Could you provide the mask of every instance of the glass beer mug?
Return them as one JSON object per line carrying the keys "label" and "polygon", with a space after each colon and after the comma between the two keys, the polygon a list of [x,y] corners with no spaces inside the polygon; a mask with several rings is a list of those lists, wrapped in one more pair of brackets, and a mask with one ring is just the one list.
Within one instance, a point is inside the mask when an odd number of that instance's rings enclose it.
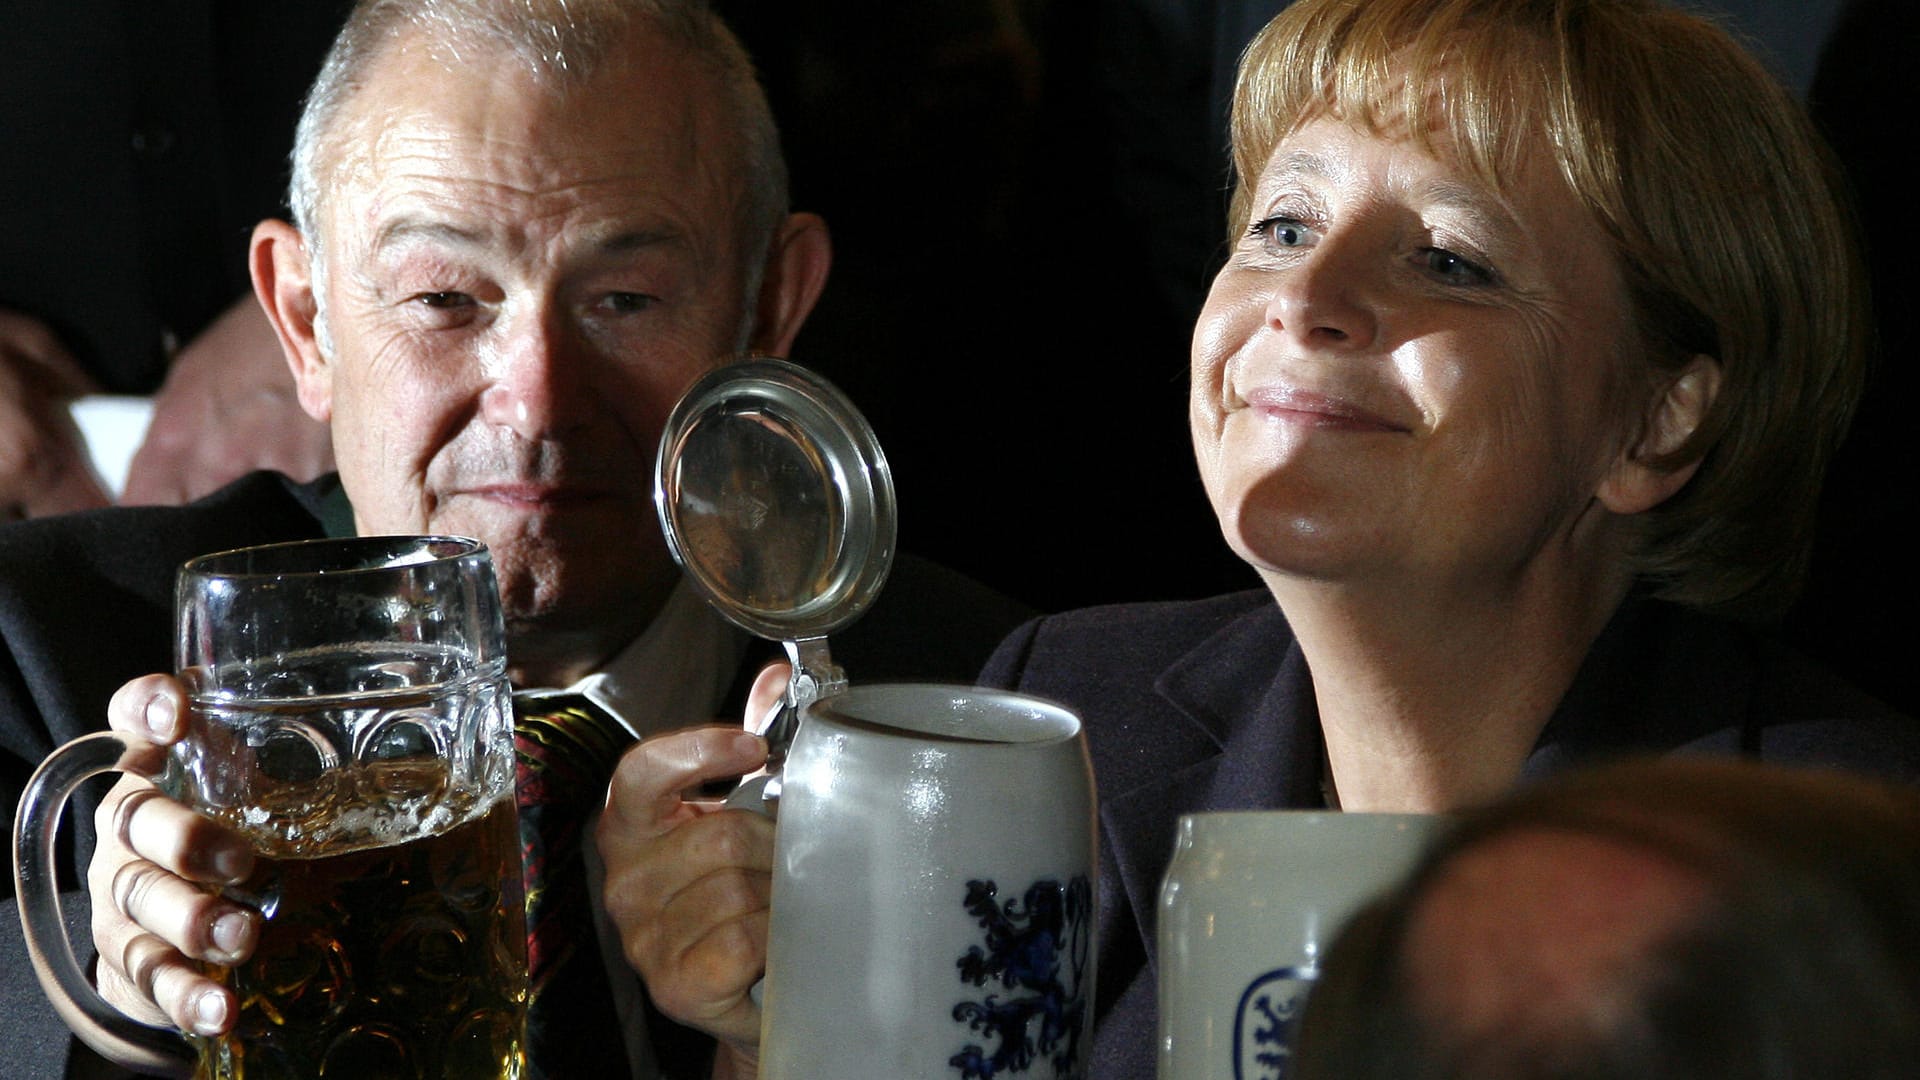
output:
{"label": "glass beer mug", "polygon": [[[378,537],[272,545],[205,556],[183,566],[177,584],[177,672],[190,700],[190,733],[166,754],[107,731],[73,741],[43,763],[24,796],[15,831],[17,894],[37,973],[58,1010],[84,1041],[122,1060],[205,1078],[344,1076],[517,1078],[527,993],[524,905],[514,797],[514,750],[502,620],[490,555],[478,541],[442,537]],[[136,1024],[105,1004],[81,972],[62,929],[52,867],[53,832],[66,798],[83,779],[111,769],[147,773],[171,796],[247,836],[259,855],[253,877],[229,893],[265,915],[258,946],[249,961],[208,972],[233,988],[240,1004],[235,1027],[220,1039],[192,1038],[197,1062],[186,1065],[179,1037]]]}

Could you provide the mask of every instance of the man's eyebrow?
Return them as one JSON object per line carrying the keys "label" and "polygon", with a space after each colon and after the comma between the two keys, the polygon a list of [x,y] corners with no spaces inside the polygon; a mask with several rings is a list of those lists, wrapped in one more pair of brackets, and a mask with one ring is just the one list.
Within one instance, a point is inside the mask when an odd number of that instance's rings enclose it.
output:
{"label": "man's eyebrow", "polygon": [[382,252],[405,241],[418,240],[436,241],[450,246],[468,248],[481,246],[485,241],[484,233],[476,229],[465,228],[445,221],[403,216],[383,223],[375,235],[373,246],[374,252]]}
{"label": "man's eyebrow", "polygon": [[[461,226],[444,220],[403,215],[383,223],[375,233],[373,251],[378,254],[407,242],[424,241],[456,248],[472,249],[486,246],[490,241],[489,233],[483,228]],[[643,250],[682,243],[686,238],[684,232],[674,227],[615,228],[607,230],[603,236],[588,241],[589,249],[596,254],[618,256]]]}
{"label": "man's eyebrow", "polygon": [[626,229],[611,232],[593,243],[593,249],[602,254],[627,254],[638,250],[676,243],[684,239],[684,234],[679,230],[666,227]]}

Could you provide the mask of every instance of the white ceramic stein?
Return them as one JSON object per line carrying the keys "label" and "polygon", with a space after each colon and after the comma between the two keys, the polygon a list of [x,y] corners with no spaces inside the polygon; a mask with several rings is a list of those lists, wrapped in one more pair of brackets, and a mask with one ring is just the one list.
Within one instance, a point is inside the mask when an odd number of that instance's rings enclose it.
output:
{"label": "white ceramic stein", "polygon": [[950,1078],[956,1080],[1085,1077],[1091,1044],[1096,870],[1093,784],[1080,720],[1062,707],[1010,692],[944,686],[875,684],[855,687],[808,704],[781,778],[760,1070],[767,1080]]}
{"label": "white ceramic stein", "polygon": [[1321,959],[1351,915],[1369,899],[1400,881],[1444,819],[1437,816],[1295,811],[1195,813],[1181,818],[1174,855],[1160,893],[1158,931],[1159,1079],[1164,1080],[1285,1080],[1293,1029]]}

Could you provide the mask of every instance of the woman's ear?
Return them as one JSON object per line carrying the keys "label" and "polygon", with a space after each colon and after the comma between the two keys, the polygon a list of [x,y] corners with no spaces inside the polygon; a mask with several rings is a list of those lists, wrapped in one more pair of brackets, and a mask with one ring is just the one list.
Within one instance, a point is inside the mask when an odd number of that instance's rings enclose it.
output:
{"label": "woman's ear", "polygon": [[311,257],[304,237],[285,221],[270,220],[261,222],[253,232],[250,248],[250,266],[255,292],[280,341],[294,378],[301,407],[316,420],[326,422],[331,416],[331,362],[319,340],[318,303],[313,287]]}
{"label": "woman's ear", "polygon": [[1698,456],[1679,464],[1671,464],[1672,455],[1682,448],[1704,420],[1718,392],[1722,372],[1716,358],[1697,354],[1667,385],[1647,417],[1639,439],[1622,453],[1600,486],[1596,497],[1611,512],[1623,515],[1640,513],[1654,508],[1678,492],[1693,475],[1701,462]]}

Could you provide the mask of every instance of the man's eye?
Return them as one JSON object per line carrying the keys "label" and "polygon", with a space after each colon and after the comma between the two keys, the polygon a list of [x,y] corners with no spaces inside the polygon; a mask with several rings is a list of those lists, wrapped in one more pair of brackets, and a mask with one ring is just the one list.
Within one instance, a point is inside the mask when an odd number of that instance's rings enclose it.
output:
{"label": "man's eye", "polygon": [[431,309],[444,310],[461,308],[472,305],[472,299],[468,294],[457,292],[429,292],[415,295],[411,299],[414,304]]}
{"label": "man's eye", "polygon": [[650,307],[656,302],[656,298],[646,294],[631,292],[613,292],[606,295],[602,302],[603,306],[613,312],[621,314],[637,313]]}
{"label": "man's eye", "polygon": [[1309,230],[1300,220],[1279,216],[1275,216],[1255,223],[1250,230],[1250,235],[1258,237],[1268,251],[1301,246],[1309,240]]}
{"label": "man's eye", "polygon": [[1449,284],[1470,285],[1489,285],[1494,279],[1493,273],[1488,269],[1453,252],[1439,248],[1426,248],[1421,250],[1421,257],[1427,270]]}

